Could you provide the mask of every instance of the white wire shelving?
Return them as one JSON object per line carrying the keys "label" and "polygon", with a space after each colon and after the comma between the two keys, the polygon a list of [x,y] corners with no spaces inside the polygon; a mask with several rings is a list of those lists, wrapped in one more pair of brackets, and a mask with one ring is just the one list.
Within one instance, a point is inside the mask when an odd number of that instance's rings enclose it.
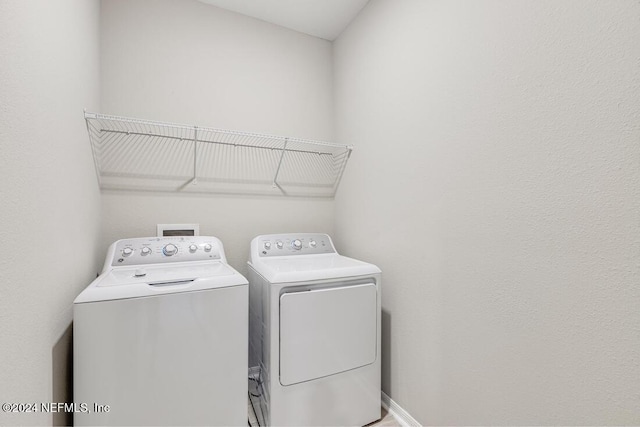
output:
{"label": "white wire shelving", "polygon": [[170,192],[272,195],[287,196],[333,198],[337,189],[353,146],[324,142],[154,121],[85,112],[85,118],[100,187],[105,190],[153,191]]}

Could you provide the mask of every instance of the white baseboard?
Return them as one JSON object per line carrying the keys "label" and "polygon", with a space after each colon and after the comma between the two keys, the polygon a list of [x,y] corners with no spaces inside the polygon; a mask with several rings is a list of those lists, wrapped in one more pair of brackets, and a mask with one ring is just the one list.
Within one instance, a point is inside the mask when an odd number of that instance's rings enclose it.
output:
{"label": "white baseboard", "polygon": [[415,419],[403,408],[394,401],[385,393],[381,391],[381,399],[383,408],[397,420],[402,427],[421,427],[421,424]]}

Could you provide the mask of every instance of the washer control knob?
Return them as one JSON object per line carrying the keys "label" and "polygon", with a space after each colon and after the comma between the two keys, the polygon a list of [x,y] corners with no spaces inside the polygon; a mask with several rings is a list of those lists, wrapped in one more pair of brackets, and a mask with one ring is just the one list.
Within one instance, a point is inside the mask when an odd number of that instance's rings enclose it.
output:
{"label": "washer control knob", "polygon": [[190,253],[194,253],[196,252],[198,248],[197,245],[193,244],[192,243],[189,247],[189,251]]}
{"label": "washer control knob", "polygon": [[132,255],[134,249],[127,247],[123,249],[122,254],[124,257],[128,257],[128,256]]}
{"label": "washer control knob", "polygon": [[282,249],[283,247],[284,246],[282,241],[278,241],[276,242],[276,246],[278,249]]}
{"label": "washer control knob", "polygon": [[204,245],[204,248],[205,252],[210,252],[212,249],[212,245],[208,243]]}
{"label": "washer control knob", "polygon": [[315,248],[317,244],[315,240],[311,240],[309,243],[309,246],[313,248]]}
{"label": "washer control knob", "polygon": [[302,243],[299,239],[295,239],[294,241],[293,239],[291,246],[292,244],[293,249],[298,250],[300,250],[302,247]]}
{"label": "washer control knob", "polygon": [[168,256],[172,256],[176,254],[178,251],[178,247],[173,244],[166,244],[168,245],[164,246],[163,251],[164,255]]}
{"label": "washer control knob", "polygon": [[268,250],[271,249],[272,244],[270,243],[272,242],[265,242],[264,245],[264,249]]}
{"label": "washer control knob", "polygon": [[143,247],[141,250],[141,255],[145,256],[150,254],[152,252],[150,248],[148,247]]}

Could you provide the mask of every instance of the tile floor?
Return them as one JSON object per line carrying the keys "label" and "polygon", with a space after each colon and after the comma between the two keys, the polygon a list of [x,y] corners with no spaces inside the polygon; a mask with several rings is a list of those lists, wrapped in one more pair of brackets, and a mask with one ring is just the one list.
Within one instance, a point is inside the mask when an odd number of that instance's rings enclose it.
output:
{"label": "tile floor", "polygon": [[367,427],[400,427],[400,423],[390,414],[382,407],[382,418],[378,421],[371,424],[367,425]]}

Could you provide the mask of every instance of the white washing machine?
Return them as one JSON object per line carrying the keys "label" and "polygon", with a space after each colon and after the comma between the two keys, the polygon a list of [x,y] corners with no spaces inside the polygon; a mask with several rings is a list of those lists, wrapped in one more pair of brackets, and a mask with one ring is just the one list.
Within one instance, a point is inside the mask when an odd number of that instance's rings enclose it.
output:
{"label": "white washing machine", "polygon": [[259,423],[269,426],[362,426],[381,418],[381,366],[380,362],[381,312],[381,270],[374,265],[339,255],[327,234],[298,233],[259,236],[252,240],[249,266],[250,308],[250,369],[249,388],[251,398]]}
{"label": "white washing machine", "polygon": [[247,425],[247,395],[248,283],[245,278],[227,264],[222,244],[216,237],[171,237],[135,238],[116,241],[110,246],[102,272],[74,301],[74,401],[81,410],[74,414],[74,425]]}

